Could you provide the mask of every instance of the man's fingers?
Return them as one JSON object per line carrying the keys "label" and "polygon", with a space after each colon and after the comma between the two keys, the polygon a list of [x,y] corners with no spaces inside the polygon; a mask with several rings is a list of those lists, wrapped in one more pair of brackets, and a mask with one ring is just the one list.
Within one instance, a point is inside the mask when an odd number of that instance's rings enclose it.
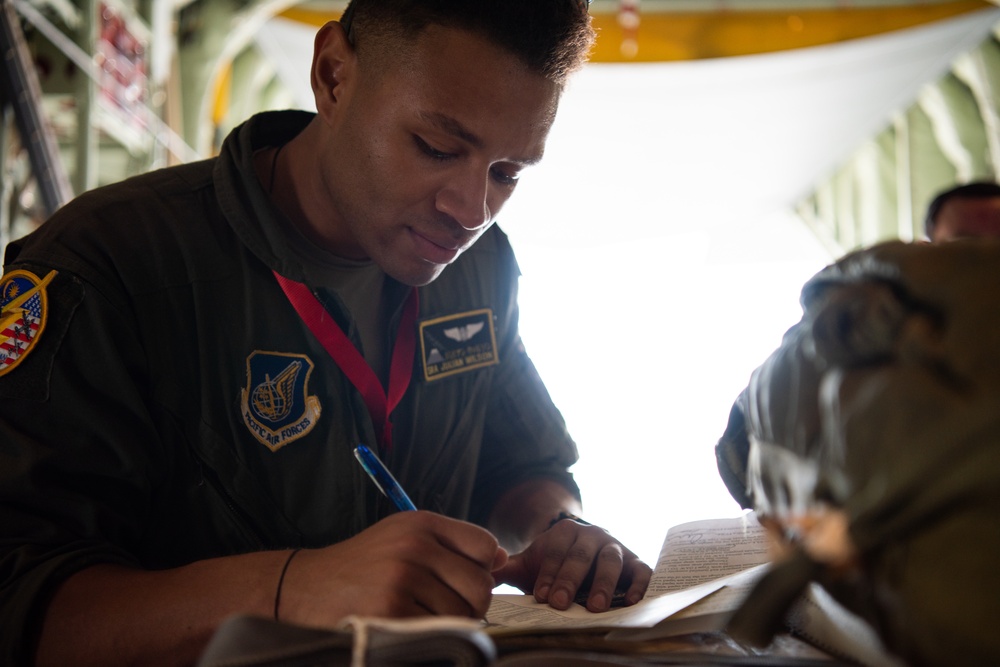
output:
{"label": "man's fingers", "polygon": [[442,546],[454,552],[462,555],[487,570],[492,570],[499,559],[503,558],[499,552],[503,551],[499,546],[497,539],[488,531],[476,525],[451,519],[431,512],[419,511],[411,514],[419,515],[421,521],[426,521],[428,529],[436,535]]}
{"label": "man's fingers", "polygon": [[439,573],[423,569],[416,571],[411,581],[412,598],[427,613],[439,615],[466,616],[476,618],[483,618],[488,610],[492,580],[487,576],[489,583],[477,590],[457,590],[448,582],[442,580]]}
{"label": "man's fingers", "polygon": [[633,554],[630,554],[631,558],[626,561],[626,571],[631,573],[631,582],[625,596],[626,605],[633,605],[640,601],[644,596],[652,576],[652,569],[645,563]]}
{"label": "man's fingers", "polygon": [[[441,588],[446,588],[456,594],[464,601],[468,608],[458,615],[470,615],[482,618],[488,609],[494,582],[491,572],[470,562],[462,556],[451,552],[445,552],[431,564],[428,571],[432,572],[437,579]],[[448,612],[435,608],[436,613],[458,613]]]}
{"label": "man's fingers", "polygon": [[501,569],[507,564],[510,559],[510,556],[506,549],[498,547],[494,560],[490,568],[491,572]]}
{"label": "man's fingers", "polygon": [[[426,597],[416,596],[435,613],[445,614],[485,616],[494,582],[491,572],[494,564],[506,560],[506,552],[499,548],[495,537],[480,527],[448,519],[440,515],[425,512],[411,520],[419,522],[421,529],[400,537],[402,556],[416,570],[430,574],[437,581],[425,581],[425,587],[429,593]],[[463,603],[458,605],[452,596],[457,596]]]}
{"label": "man's fingers", "polygon": [[[546,599],[553,608],[566,609],[572,603],[577,592],[598,570],[601,551],[605,545],[614,543],[603,529],[566,522],[566,527],[562,532],[568,535],[544,550],[546,562],[542,572],[556,570]],[[605,562],[603,572],[606,577],[609,567],[613,569],[614,555],[610,553],[612,564]],[[620,562],[617,569],[620,573]],[[559,528],[558,524],[553,530]]]}
{"label": "man's fingers", "polygon": [[488,532],[474,525],[427,512],[401,512],[385,519],[352,538],[323,549],[303,551],[286,574],[282,605],[286,618],[310,624],[323,624],[349,613],[394,617],[435,614],[483,617],[487,611],[494,583],[491,571],[494,564],[505,562],[507,555]]}
{"label": "man's fingers", "polygon": [[562,520],[543,533],[524,551],[511,557],[507,565],[493,572],[497,583],[510,583],[525,591],[531,590],[536,600],[558,609],[568,609],[576,597],[592,611],[607,611],[618,596],[618,603],[633,604],[642,599],[651,577],[652,570],[602,528]]}
{"label": "man's fingers", "polygon": [[[576,588],[574,587],[568,592],[565,584],[559,589],[555,585],[567,560],[572,552],[579,559],[579,551],[573,551],[577,541],[576,529],[567,522],[560,522],[551,528],[528,549],[538,557],[537,573],[532,591],[537,601],[550,604],[557,608],[564,609],[568,607]],[[590,561],[584,556],[584,577],[590,566]],[[563,591],[558,597],[558,601],[554,603],[552,597],[559,590]]]}
{"label": "man's fingers", "polygon": [[[569,536],[563,535],[543,550],[546,557],[541,568],[535,592],[536,599],[558,609],[567,609],[576,598],[591,611],[600,612],[610,609],[617,593],[620,605],[623,592],[625,604],[633,604],[641,600],[648,586],[652,570],[604,530],[597,527],[568,524]],[[546,579],[554,569],[555,574]],[[543,599],[542,592],[548,593]]]}
{"label": "man's fingers", "polygon": [[602,546],[595,561],[594,574],[586,604],[587,609],[596,612],[605,611],[610,608],[613,595],[622,573],[623,564],[623,553],[621,545],[616,542],[611,542]]}

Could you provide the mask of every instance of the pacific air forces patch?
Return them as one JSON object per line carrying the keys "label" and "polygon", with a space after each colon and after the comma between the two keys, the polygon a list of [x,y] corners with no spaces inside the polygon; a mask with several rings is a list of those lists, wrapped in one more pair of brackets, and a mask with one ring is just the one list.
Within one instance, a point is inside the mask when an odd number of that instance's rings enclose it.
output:
{"label": "pacific air forces patch", "polygon": [[429,381],[497,364],[499,360],[492,310],[488,308],[446,316],[422,322],[419,326],[420,342],[425,380]]}
{"label": "pacific air forces patch", "polygon": [[258,351],[250,354],[247,359],[247,386],[242,390],[241,409],[245,424],[257,440],[273,451],[309,433],[317,424],[321,411],[321,405],[317,397],[308,395],[308,382],[314,366],[312,361],[305,355]]}
{"label": "pacific air forces patch", "polygon": [[8,373],[20,363],[37,344],[45,327],[48,313],[48,305],[46,287],[58,272],[52,270],[42,280],[30,272],[23,270],[14,270],[4,275],[0,282],[0,375]]}

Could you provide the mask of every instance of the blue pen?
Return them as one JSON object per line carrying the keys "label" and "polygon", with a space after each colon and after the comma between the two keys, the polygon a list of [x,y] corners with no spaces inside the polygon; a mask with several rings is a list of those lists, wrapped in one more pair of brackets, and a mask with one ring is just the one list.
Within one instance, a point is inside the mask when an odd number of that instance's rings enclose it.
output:
{"label": "blue pen", "polygon": [[361,465],[382,493],[390,499],[399,510],[416,510],[416,507],[400,485],[381,461],[367,446],[360,444],[354,450],[355,455]]}

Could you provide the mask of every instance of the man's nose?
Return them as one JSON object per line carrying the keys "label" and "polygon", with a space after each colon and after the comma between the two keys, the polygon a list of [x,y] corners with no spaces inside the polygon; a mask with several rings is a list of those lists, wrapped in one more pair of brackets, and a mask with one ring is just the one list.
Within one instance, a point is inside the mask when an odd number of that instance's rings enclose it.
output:
{"label": "man's nose", "polygon": [[491,213],[488,199],[489,189],[488,174],[484,176],[470,171],[450,180],[438,193],[436,203],[438,210],[450,216],[467,231],[476,231],[488,225],[491,219]]}

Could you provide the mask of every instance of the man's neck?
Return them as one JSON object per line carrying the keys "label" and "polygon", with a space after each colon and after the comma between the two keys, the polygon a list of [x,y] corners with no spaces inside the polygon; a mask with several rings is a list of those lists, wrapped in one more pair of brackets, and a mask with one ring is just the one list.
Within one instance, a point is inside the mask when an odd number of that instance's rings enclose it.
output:
{"label": "man's neck", "polygon": [[345,252],[337,252],[337,245],[319,231],[319,224],[329,225],[332,220],[331,212],[334,207],[324,199],[326,195],[320,179],[322,172],[315,158],[320,139],[315,126],[318,121],[314,119],[297,135],[285,144],[261,151],[255,157],[255,167],[259,181],[272,202],[302,235],[314,244],[346,259],[365,259]]}

